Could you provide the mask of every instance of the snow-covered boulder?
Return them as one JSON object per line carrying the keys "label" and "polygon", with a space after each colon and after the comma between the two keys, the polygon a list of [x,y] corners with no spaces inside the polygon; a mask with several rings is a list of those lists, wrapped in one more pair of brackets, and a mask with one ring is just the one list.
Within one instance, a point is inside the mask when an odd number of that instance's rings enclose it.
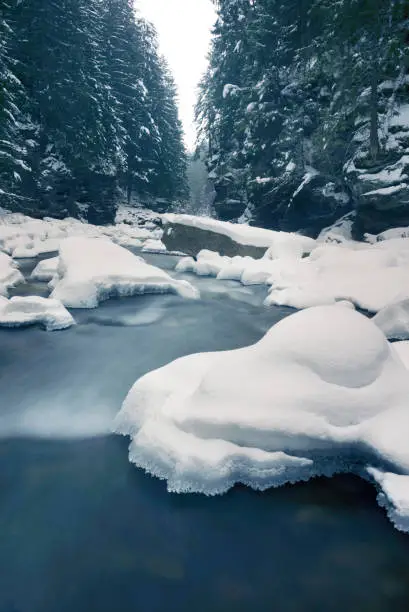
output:
{"label": "snow-covered boulder", "polygon": [[34,296],[20,297],[15,296],[10,299],[0,298],[0,327],[18,327],[36,324],[44,326],[47,331],[53,331],[65,329],[75,324],[74,319],[59,300]]}
{"label": "snow-covered boulder", "polygon": [[201,251],[205,249],[218,253],[223,256],[249,256],[255,258],[262,258],[268,248],[272,257],[277,257],[281,253],[293,252],[307,254],[315,247],[315,240],[295,233],[280,232],[251,226],[220,221],[210,218],[179,214],[164,214],[163,219],[164,228],[163,241],[169,251],[182,251],[188,255],[195,256]]}
{"label": "snow-covered boulder", "polygon": [[31,274],[31,279],[41,281],[47,282],[52,280],[57,273],[58,267],[59,257],[53,257],[55,258],[46,259],[39,262],[34,269]]}
{"label": "snow-covered boulder", "polygon": [[191,284],[185,281],[177,281],[162,270],[147,263],[124,248],[105,238],[72,237],[65,240],[61,243],[57,274],[50,283],[53,289],[52,297],[59,299],[68,307],[77,308],[93,308],[98,306],[99,302],[115,296],[129,296],[144,293],[156,293],[173,292],[187,298],[198,298],[198,292]]}
{"label": "snow-covered boulder", "polygon": [[258,490],[323,474],[330,475],[339,471],[359,471],[363,465],[379,468],[384,460],[399,473],[409,474],[409,448],[407,441],[409,422],[409,372],[383,334],[369,319],[348,307],[337,305],[312,308],[295,314],[279,322],[255,345],[232,351],[186,356],[142,377],[131,390],[116,418],[115,432],[132,437],[129,454],[130,461],[154,475],[166,480],[169,491],[184,492],[223,493],[236,483],[244,483]]}
{"label": "snow-covered boulder", "polygon": [[11,257],[4,253],[0,251],[0,295],[7,295],[8,289],[24,281],[24,277],[18,269],[16,264]]}
{"label": "snow-covered boulder", "polygon": [[373,321],[384,333],[387,338],[397,340],[404,340],[409,339],[409,298],[389,305],[379,311],[373,319]]}
{"label": "snow-covered boulder", "polygon": [[397,239],[377,243],[372,245],[360,243],[332,244],[324,244],[315,249],[309,257],[290,263],[284,260],[278,261],[268,281],[272,286],[266,304],[286,305],[299,308],[322,304],[330,304],[343,299],[349,300],[362,309],[375,313],[393,303],[409,297],[409,239]]}

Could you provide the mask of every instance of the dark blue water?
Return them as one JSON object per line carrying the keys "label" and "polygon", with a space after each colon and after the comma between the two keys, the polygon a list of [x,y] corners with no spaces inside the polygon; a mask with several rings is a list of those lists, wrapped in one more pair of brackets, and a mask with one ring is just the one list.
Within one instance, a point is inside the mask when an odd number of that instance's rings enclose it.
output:
{"label": "dark blue water", "polygon": [[[241,486],[219,498],[168,495],[164,484],[135,469],[128,463],[126,439],[108,435],[111,421],[131,385],[139,376],[182,355],[198,351],[226,349],[253,343],[275,322],[291,311],[284,309],[265,310],[261,306],[263,291],[246,292],[238,285],[196,279],[202,290],[202,300],[193,303],[174,296],[145,296],[107,302],[95,311],[74,312],[79,325],[65,332],[47,333],[37,328],[0,331],[0,612],[254,612],[405,611],[409,609],[409,537],[396,532],[376,503],[373,487],[351,476],[317,481],[258,494]],[[170,259],[157,258],[161,265],[170,266]]]}

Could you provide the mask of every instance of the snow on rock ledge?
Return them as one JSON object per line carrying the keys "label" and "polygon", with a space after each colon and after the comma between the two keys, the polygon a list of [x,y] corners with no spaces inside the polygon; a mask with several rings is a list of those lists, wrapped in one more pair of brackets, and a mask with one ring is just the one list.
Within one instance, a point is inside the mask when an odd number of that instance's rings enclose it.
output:
{"label": "snow on rock ledge", "polygon": [[147,263],[124,248],[104,238],[70,237],[61,243],[57,274],[50,283],[53,289],[52,297],[61,300],[65,306],[73,308],[94,308],[98,306],[99,302],[115,296],[129,296],[144,293],[158,293],[173,292],[187,298],[198,298],[198,292],[191,284],[185,281],[177,281],[162,270]]}
{"label": "snow on rock ledge", "polygon": [[385,460],[402,472],[409,474],[409,452],[407,441],[409,418],[409,374],[398,355],[379,329],[368,319],[351,308],[336,305],[316,307],[294,314],[275,325],[259,343],[242,349],[218,353],[200,354],[184,357],[141,378],[130,391],[115,422],[115,432],[132,437],[129,454],[130,461],[154,475],[167,480],[168,490],[176,492],[201,492],[211,495],[225,492],[236,483],[244,483],[256,489],[263,489],[323,474],[358,470],[369,458],[376,468]]}
{"label": "snow on rock ledge", "polygon": [[18,327],[36,324],[44,326],[47,331],[53,331],[65,329],[75,324],[74,319],[59,300],[39,297],[36,296],[20,297],[15,296],[9,300],[5,298],[0,298],[0,327]]}
{"label": "snow on rock ledge", "polygon": [[310,252],[315,246],[315,240],[295,233],[280,232],[251,226],[220,221],[210,218],[179,214],[163,214],[164,233],[162,239],[168,250],[173,251],[182,251],[188,255],[195,256],[204,248],[231,257],[238,256],[248,256],[261,259],[267,249],[271,249],[272,256],[277,257],[289,251],[295,252],[301,256]]}

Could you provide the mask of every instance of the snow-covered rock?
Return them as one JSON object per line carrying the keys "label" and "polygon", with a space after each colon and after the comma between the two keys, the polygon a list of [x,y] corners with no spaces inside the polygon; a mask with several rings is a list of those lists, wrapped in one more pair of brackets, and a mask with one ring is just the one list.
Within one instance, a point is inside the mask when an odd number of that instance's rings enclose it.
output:
{"label": "snow-covered rock", "polygon": [[17,296],[10,299],[0,298],[0,326],[5,327],[18,327],[36,324],[44,326],[47,331],[53,331],[65,329],[75,324],[74,319],[59,300],[34,296],[20,297]]}
{"label": "snow-covered rock", "polygon": [[339,219],[332,225],[323,229],[317,238],[317,242],[322,243],[341,243],[352,240],[352,230],[356,215],[356,212],[350,212]]}
{"label": "snow-covered rock", "polygon": [[384,333],[387,338],[398,340],[402,340],[409,339],[409,298],[389,305],[379,311],[373,319],[373,321]]}
{"label": "snow-covered rock", "polygon": [[299,309],[320,304],[328,304],[344,299],[352,301],[356,306],[374,313],[391,304],[409,297],[409,239],[396,239],[369,245],[360,243],[332,244],[325,244],[315,249],[309,257],[290,263],[281,259],[277,264],[268,281],[272,286],[265,305],[288,305]]}
{"label": "snow-covered rock", "polygon": [[46,259],[39,262],[34,269],[31,274],[31,279],[41,281],[47,282],[52,280],[52,279],[57,273],[59,257],[53,257],[55,258]]}
{"label": "snow-covered rock", "polygon": [[7,295],[8,289],[24,281],[24,277],[18,269],[16,264],[11,257],[4,253],[0,251],[0,295]]}
{"label": "snow-covered rock", "polygon": [[71,237],[61,243],[57,274],[51,282],[53,288],[52,297],[59,299],[68,307],[77,308],[93,308],[98,306],[99,302],[115,296],[129,296],[144,293],[156,293],[173,292],[187,298],[198,298],[198,292],[191,284],[185,281],[177,281],[162,270],[147,263],[124,248],[105,238]]}
{"label": "snow-covered rock", "polygon": [[269,230],[257,227],[220,221],[210,218],[179,214],[164,214],[163,219],[164,227],[163,242],[169,250],[176,250],[184,252],[188,255],[196,256],[203,249],[211,250],[225,256],[250,256],[256,258],[262,258],[268,248],[272,257],[277,257],[281,253],[296,253],[301,255],[309,253],[315,246],[315,240],[299,234]]}
{"label": "snow-covered rock", "polygon": [[147,239],[143,245],[142,250],[143,251],[164,252],[167,250],[166,247],[163,242],[159,239]]}
{"label": "snow-covered rock", "polygon": [[362,465],[378,469],[387,460],[391,472],[409,475],[409,447],[407,440],[409,421],[409,372],[383,334],[370,320],[349,307],[337,305],[312,308],[295,314],[279,322],[255,345],[237,350],[186,356],[142,377],[130,391],[115,421],[115,432],[132,437],[129,453],[130,461],[154,475],[166,480],[169,491],[184,492],[223,493],[236,483],[244,483],[258,490],[323,474],[330,475],[339,471],[361,471]]}

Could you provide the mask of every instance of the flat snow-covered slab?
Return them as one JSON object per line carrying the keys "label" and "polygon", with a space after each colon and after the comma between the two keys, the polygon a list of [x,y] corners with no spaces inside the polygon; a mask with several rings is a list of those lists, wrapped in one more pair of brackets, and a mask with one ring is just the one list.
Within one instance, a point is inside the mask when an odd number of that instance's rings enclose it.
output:
{"label": "flat snow-covered slab", "polygon": [[115,296],[129,296],[144,293],[159,293],[172,292],[187,298],[198,298],[198,292],[189,282],[176,280],[162,270],[147,263],[124,248],[105,238],[71,237],[61,242],[57,274],[51,282],[53,288],[52,297],[61,300],[64,305],[73,308],[93,308],[98,306],[99,302]]}
{"label": "flat snow-covered slab", "polygon": [[75,324],[74,319],[59,300],[34,296],[20,297],[16,296],[9,300],[5,298],[0,298],[0,327],[21,327],[36,324],[40,324],[48,331],[53,331],[65,329]]}
{"label": "flat snow-covered slab", "polygon": [[385,461],[396,467],[396,473],[409,474],[409,447],[407,440],[409,421],[409,372],[383,334],[370,320],[345,304],[307,309],[278,322],[256,345],[237,350],[187,356],[145,376],[136,382],[116,419],[115,429],[119,433],[131,436],[130,460],[150,473],[167,480],[169,490],[179,492],[222,493],[238,482],[260,489],[339,471],[358,471],[365,464],[375,467]]}
{"label": "flat snow-covered slab", "polygon": [[298,253],[300,257],[314,248],[316,244],[315,240],[298,234],[277,231],[220,221],[210,218],[179,214],[166,214],[162,216],[164,227],[163,241],[169,250],[178,250],[194,256],[202,249],[210,249],[223,255],[232,256],[239,255],[256,257],[262,257],[266,250],[270,248],[276,252],[276,256],[280,256],[280,253],[290,251]]}

